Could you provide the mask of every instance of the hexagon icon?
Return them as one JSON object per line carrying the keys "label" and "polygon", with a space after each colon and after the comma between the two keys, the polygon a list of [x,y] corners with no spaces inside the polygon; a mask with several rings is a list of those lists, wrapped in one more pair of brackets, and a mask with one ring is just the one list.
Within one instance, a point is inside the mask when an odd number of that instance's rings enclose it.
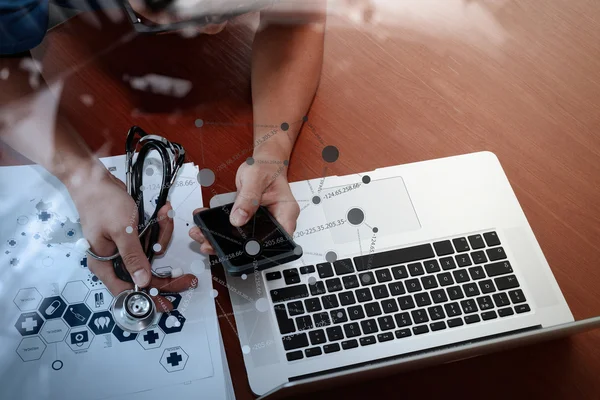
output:
{"label": "hexagon icon", "polygon": [[161,358],[160,363],[169,373],[182,370],[184,369],[186,364],[189,357],[185,351],[180,347],[174,347],[165,349]]}
{"label": "hexagon icon", "polygon": [[37,312],[22,313],[17,320],[14,326],[19,332],[23,336],[36,335],[42,327],[44,321]]}
{"label": "hexagon icon", "polygon": [[162,292],[159,294],[169,300],[172,304],[175,311],[178,307],[182,299],[182,297],[180,293],[170,293],[172,292],[166,293],[162,293]]}
{"label": "hexagon icon", "polygon": [[164,332],[155,325],[143,332],[138,335],[137,340],[145,350],[157,348],[161,346],[165,336]]}
{"label": "hexagon icon", "polygon": [[88,326],[96,335],[109,334],[114,329],[115,323],[111,312],[107,311],[102,311],[93,315],[90,320]]}
{"label": "hexagon icon", "polygon": [[35,287],[20,289],[17,294],[13,301],[21,311],[32,311],[36,309],[39,305],[42,299],[42,296]]}
{"label": "hexagon icon", "polygon": [[63,341],[69,329],[68,325],[61,319],[53,319],[47,321],[44,325],[40,332],[40,334],[44,340],[48,343],[53,343]]}
{"label": "hexagon icon", "polygon": [[137,333],[133,333],[125,331],[118,326],[116,324],[112,332],[119,342],[123,342],[134,341],[138,335]]}
{"label": "hexagon icon", "polygon": [[75,328],[72,328],[65,340],[68,346],[74,351],[85,350],[89,348],[94,337],[94,334],[86,327],[79,327]]}
{"label": "hexagon icon", "polygon": [[184,316],[177,310],[172,311],[167,313],[163,313],[159,321],[159,325],[165,334],[170,334],[180,332],[182,329],[186,320]]}
{"label": "hexagon icon", "polygon": [[63,318],[68,325],[72,327],[81,326],[85,325],[89,319],[92,313],[84,303],[69,305],[64,313]]}
{"label": "hexagon icon", "polygon": [[44,299],[41,304],[38,310],[43,317],[48,320],[60,318],[63,314],[67,306],[66,302],[59,296],[52,296]]}
{"label": "hexagon icon", "polygon": [[26,362],[40,359],[44,352],[46,348],[46,346],[43,342],[37,335],[33,337],[24,338],[19,345],[16,350],[21,359]]}
{"label": "hexagon icon", "polygon": [[85,285],[83,281],[71,281],[66,284],[62,292],[62,296],[67,302],[71,304],[85,301],[87,295],[89,291],[88,287]]}
{"label": "hexagon icon", "polygon": [[113,298],[110,292],[106,289],[98,289],[90,292],[85,302],[89,309],[93,312],[105,311],[108,310],[112,302]]}

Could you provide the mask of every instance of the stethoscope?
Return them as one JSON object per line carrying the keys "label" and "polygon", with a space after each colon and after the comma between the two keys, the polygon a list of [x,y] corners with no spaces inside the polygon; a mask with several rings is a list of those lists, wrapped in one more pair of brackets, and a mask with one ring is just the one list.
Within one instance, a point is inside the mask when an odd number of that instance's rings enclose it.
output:
{"label": "stethoscope", "polygon": [[[152,134],[148,134],[139,127],[135,126],[128,131],[126,141],[126,185],[127,191],[134,199],[138,199],[138,220],[143,221],[142,228],[138,236],[146,255],[151,264],[154,256],[154,250],[153,245],[158,241],[159,230],[156,217],[159,209],[166,203],[169,190],[174,183],[178,172],[185,159],[185,150],[180,144],[172,143],[163,137]],[[145,290],[134,284],[134,289],[124,291],[116,296],[111,306],[111,310],[116,324],[125,331],[136,333],[147,329],[153,322],[156,316],[156,308],[150,294]],[[163,172],[161,186],[154,211],[148,219],[144,211],[142,179],[145,158],[153,150],[157,151],[161,159]],[[110,256],[99,256],[92,251],[89,242],[83,238],[76,243],[76,248],[85,253],[90,257],[101,262],[112,262],[117,277],[125,281],[134,283],[124,266],[118,250]],[[183,274],[181,268],[176,268],[166,272],[157,272],[151,268],[152,275],[159,278],[176,278]],[[134,155],[138,149],[135,162]]]}

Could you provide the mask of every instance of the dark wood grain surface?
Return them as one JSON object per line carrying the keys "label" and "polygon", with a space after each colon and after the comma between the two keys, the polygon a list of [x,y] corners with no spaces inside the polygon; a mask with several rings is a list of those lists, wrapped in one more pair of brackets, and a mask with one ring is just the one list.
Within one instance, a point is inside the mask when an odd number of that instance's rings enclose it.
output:
{"label": "dark wood grain surface", "polygon": [[[338,17],[328,20],[325,60],[320,88],[291,158],[289,177],[291,181],[320,177],[325,164],[320,155],[324,145],[335,145],[341,151],[339,161],[328,165],[328,174],[339,175],[370,170],[380,167],[485,150],[498,155],[576,319],[600,315],[600,35],[600,4],[596,0],[498,1],[407,2],[404,12],[386,22],[355,23]],[[92,16],[103,25],[100,30],[86,13],[53,30],[36,51],[43,61],[44,77],[50,82],[62,79],[61,110],[99,155],[122,154],[125,131],[134,123],[184,144],[191,161],[214,171],[223,162],[252,145],[252,120],[250,90],[250,54],[255,16],[245,16],[219,35],[185,39],[177,35],[132,37],[126,21],[114,22],[102,14]],[[600,332],[596,331],[557,341],[445,365],[310,395],[313,399],[340,398],[505,398],[600,399]],[[218,311],[237,399],[254,398],[249,389],[226,290],[218,286]],[[190,80],[194,87],[186,97],[178,99],[132,89],[127,78],[153,73]],[[214,189],[219,193],[234,191],[235,163],[217,174]],[[2,148],[2,164],[25,162],[6,148]],[[202,128],[194,127],[196,118],[205,121]],[[203,193],[206,204],[212,195],[206,188]]]}

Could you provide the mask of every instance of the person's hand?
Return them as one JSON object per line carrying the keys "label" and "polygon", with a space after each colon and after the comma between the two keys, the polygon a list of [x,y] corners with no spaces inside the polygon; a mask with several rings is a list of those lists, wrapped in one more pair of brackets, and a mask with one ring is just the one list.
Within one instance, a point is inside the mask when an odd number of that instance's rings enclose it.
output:
{"label": "person's hand", "polygon": [[[110,256],[118,250],[126,268],[136,284],[141,288],[149,287],[156,288],[161,292],[180,292],[197,286],[197,277],[188,274],[174,279],[163,279],[154,277],[151,273],[151,266],[143,251],[138,235],[138,213],[135,202],[127,192],[123,183],[107,172],[92,184],[81,183],[69,186],[69,191],[78,210],[84,236],[91,245],[91,251],[100,256]],[[102,262],[88,256],[88,267],[104,284],[113,295],[135,288],[132,284],[119,279],[114,272],[112,261]],[[173,221],[167,214],[171,207],[169,202],[158,211],[157,220],[160,228],[159,243],[162,250],[155,254],[162,254],[168,246],[174,227]],[[173,307],[170,301],[160,295],[153,298],[159,312],[171,311]]]}
{"label": "person's hand", "polygon": [[[255,213],[260,205],[266,206],[269,211],[288,233],[292,236],[296,228],[296,222],[300,212],[299,206],[292,193],[287,178],[287,167],[282,164],[262,164],[258,158],[252,165],[245,162],[239,167],[236,176],[237,196],[229,218],[233,226],[241,226],[247,223]],[[191,238],[201,244],[201,253],[215,255],[214,249],[198,227],[194,227],[188,232]],[[195,209],[194,214],[202,211],[207,208]]]}

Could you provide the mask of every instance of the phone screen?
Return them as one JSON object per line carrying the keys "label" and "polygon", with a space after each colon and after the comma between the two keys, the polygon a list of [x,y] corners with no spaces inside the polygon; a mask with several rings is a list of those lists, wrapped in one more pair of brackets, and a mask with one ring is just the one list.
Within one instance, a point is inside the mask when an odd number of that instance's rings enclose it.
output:
{"label": "phone screen", "polygon": [[247,271],[251,269],[264,269],[297,259],[302,255],[302,251],[268,211],[265,207],[261,206],[247,224],[241,227],[234,227],[229,221],[233,203],[217,207],[201,212],[195,216],[196,223],[214,247],[221,262],[224,266],[228,264],[236,270],[231,272]]}

